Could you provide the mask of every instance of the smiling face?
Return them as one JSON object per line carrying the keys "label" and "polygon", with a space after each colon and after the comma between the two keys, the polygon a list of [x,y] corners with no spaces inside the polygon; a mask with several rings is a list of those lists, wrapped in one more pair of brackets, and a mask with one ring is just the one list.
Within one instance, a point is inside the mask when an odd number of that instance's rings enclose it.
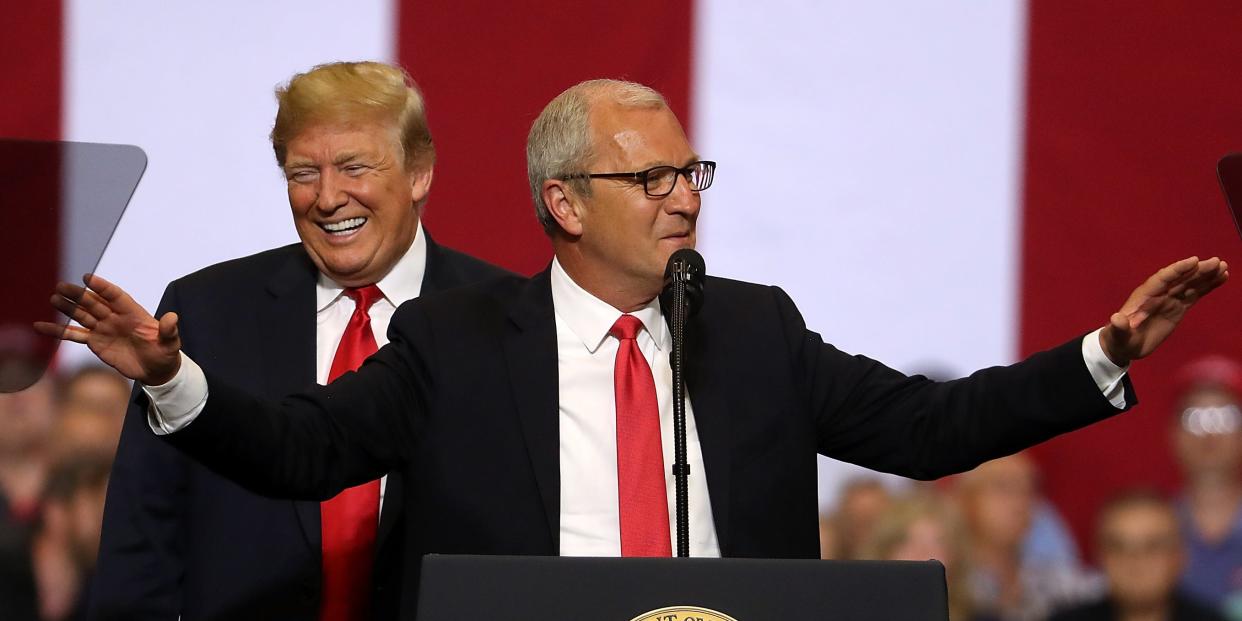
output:
{"label": "smiling face", "polygon": [[311,124],[288,141],[284,169],[288,185],[288,196],[298,234],[306,250],[319,270],[343,286],[361,286],[375,283],[387,273],[413,242],[419,219],[418,206],[426,196],[432,179],[431,167],[407,170],[394,127],[380,123],[338,124]]}
{"label": "smiling face", "polygon": [[[569,199],[550,206],[564,234],[553,242],[562,264],[580,286],[620,308],[611,298],[627,298],[639,306],[660,293],[667,260],[676,249],[695,247],[695,227],[702,200],[684,177],[679,179],[672,194],[657,199],[647,196],[641,183],[625,179],[591,179],[591,196],[569,194]],[[698,159],[675,115],[666,108],[634,108],[603,102],[594,105],[591,114],[594,159],[585,167],[589,173],[635,172],[658,166],[686,166]]]}

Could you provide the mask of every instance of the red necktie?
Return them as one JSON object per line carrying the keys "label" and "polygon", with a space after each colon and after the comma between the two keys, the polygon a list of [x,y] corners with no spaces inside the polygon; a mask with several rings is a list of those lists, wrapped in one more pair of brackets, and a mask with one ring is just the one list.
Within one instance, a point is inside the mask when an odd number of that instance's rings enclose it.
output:
{"label": "red necktie", "polygon": [[[319,620],[324,621],[351,621],[367,619],[370,613],[371,579],[379,509],[380,483],[376,480],[343,491],[332,499],[321,503],[322,596]],[[355,301],[355,308],[337,349],[329,374],[329,383],[349,371],[356,370],[366,358],[378,349],[370,323],[369,308],[383,295],[374,284],[359,289],[347,288],[344,293]]]}
{"label": "red necktie", "polygon": [[621,556],[672,556],[658,403],[652,372],[636,342],[636,336],[644,327],[639,319],[631,315],[622,315],[608,333],[620,341],[615,362],[614,379],[617,425],[617,443]]}

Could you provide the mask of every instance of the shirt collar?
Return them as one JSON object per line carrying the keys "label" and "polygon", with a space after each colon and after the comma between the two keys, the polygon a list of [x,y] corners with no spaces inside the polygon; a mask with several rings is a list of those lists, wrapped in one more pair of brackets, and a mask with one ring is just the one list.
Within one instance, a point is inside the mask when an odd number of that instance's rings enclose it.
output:
{"label": "shirt collar", "polygon": [[[416,225],[414,240],[409,248],[386,274],[376,284],[389,302],[395,307],[420,295],[426,267],[427,241],[419,221]],[[343,295],[345,288],[320,271],[316,287],[316,311],[321,312],[330,306]]]}
{"label": "shirt collar", "polygon": [[[590,353],[595,353],[602,344],[612,326],[623,313],[580,287],[564,270],[558,260],[554,257],[550,272],[550,282],[555,313],[576,336]],[[659,350],[667,349],[670,337],[657,297],[642,308],[629,313],[639,319]]]}

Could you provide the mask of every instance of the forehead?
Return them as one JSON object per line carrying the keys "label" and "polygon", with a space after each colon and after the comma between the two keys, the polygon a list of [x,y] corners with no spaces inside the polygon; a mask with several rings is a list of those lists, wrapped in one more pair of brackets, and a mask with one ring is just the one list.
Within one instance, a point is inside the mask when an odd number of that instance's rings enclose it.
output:
{"label": "forehead", "polygon": [[966,475],[968,483],[972,483],[978,487],[988,487],[1011,484],[1032,484],[1036,482],[1037,474],[1033,463],[1023,456],[1015,455],[985,463]]}
{"label": "forehead", "polygon": [[1232,393],[1223,387],[1215,385],[1205,385],[1193,389],[1182,398],[1182,407],[1196,406],[1201,407],[1220,406],[1232,404],[1236,404],[1238,400]]}
{"label": "forehead", "polygon": [[591,120],[596,159],[599,163],[625,167],[670,164],[682,165],[695,156],[679,121],[668,108],[626,107],[610,103],[601,103],[592,107]]}
{"label": "forehead", "polygon": [[1106,517],[1101,526],[1101,532],[1106,536],[1112,537],[1177,534],[1178,526],[1176,517],[1171,509],[1153,504],[1144,503],[1114,508]]}
{"label": "forehead", "polygon": [[324,121],[310,123],[298,130],[288,143],[289,158],[299,157],[313,157],[323,154],[330,154],[341,151],[378,152],[386,152],[398,148],[396,128],[390,124],[377,121],[361,121],[339,122]]}

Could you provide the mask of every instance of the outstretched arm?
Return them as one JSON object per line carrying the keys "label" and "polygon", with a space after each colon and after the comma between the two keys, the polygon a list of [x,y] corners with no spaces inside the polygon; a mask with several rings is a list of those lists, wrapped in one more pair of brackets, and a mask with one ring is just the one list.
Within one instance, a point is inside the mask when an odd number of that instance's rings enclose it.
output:
{"label": "outstretched arm", "polygon": [[[1008,367],[995,367],[975,372],[970,378],[939,383],[920,377],[909,377],[866,357],[845,355],[806,330],[791,301],[781,296],[793,353],[804,378],[820,435],[821,453],[875,469],[917,478],[934,478],[969,469],[986,460],[999,457],[1116,414],[1119,410],[1107,399],[1084,361],[1082,336]],[[1193,257],[1164,267],[1137,288],[1098,334],[1105,355],[1121,368],[1155,350],[1171,333],[1189,308],[1228,278],[1228,266],[1217,258],[1201,261]],[[1125,408],[1134,405],[1133,398],[1124,398]]]}
{"label": "outstretched arm", "polygon": [[61,282],[51,303],[81,326],[35,325],[40,332],[87,345],[100,359],[134,381],[150,386],[196,384],[202,408],[176,425],[167,440],[211,469],[261,495],[323,501],[347,487],[371,480],[397,468],[412,443],[415,426],[422,416],[429,387],[425,366],[410,344],[410,332],[426,332],[417,313],[399,311],[392,321],[391,343],[375,354],[358,372],[347,374],[332,384],[272,404],[232,388],[191,364],[182,365],[176,313],[167,313],[156,320],[119,287],[97,276],[87,275],[86,288]]}

